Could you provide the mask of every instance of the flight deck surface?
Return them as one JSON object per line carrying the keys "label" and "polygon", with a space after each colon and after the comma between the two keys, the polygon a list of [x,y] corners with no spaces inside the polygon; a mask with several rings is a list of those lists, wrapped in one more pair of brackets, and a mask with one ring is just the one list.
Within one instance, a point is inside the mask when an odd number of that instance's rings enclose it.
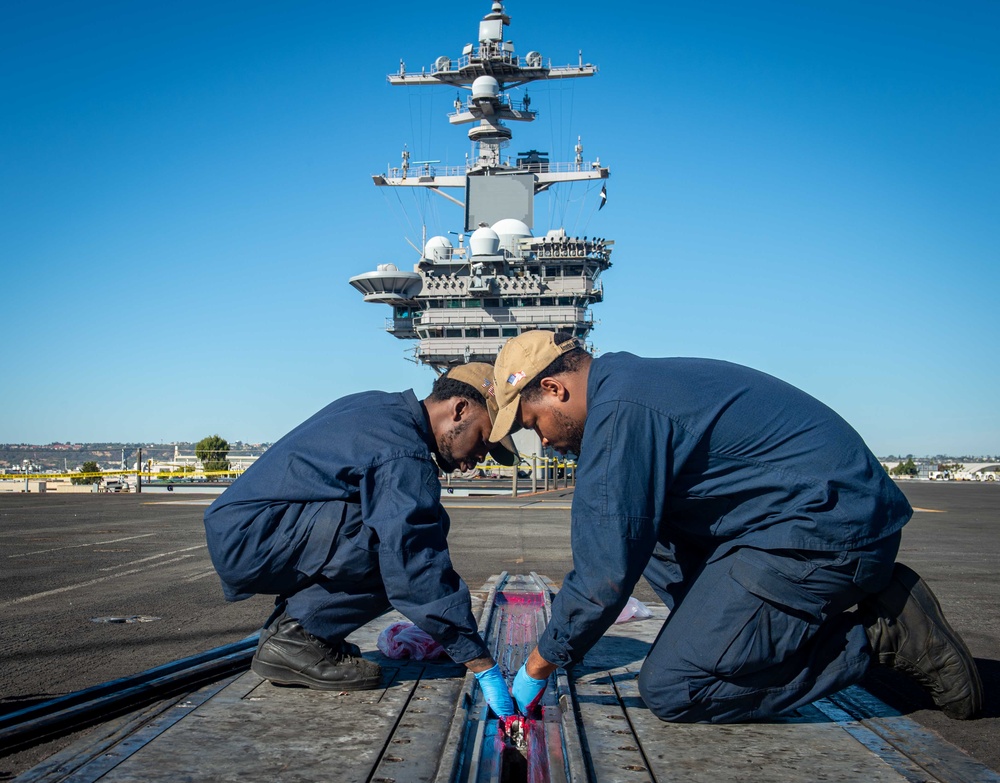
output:
{"label": "flight deck surface", "polygon": [[[874,679],[805,709],[788,721],[730,726],[683,726],[662,724],[645,709],[635,687],[635,675],[665,613],[642,582],[637,593],[654,612],[654,619],[614,626],[572,675],[573,710],[589,778],[597,780],[930,780],[996,780],[997,653],[997,488],[902,483],[917,513],[904,533],[902,558],[924,574],[977,657],[987,690],[986,718],[970,722],[949,721],[893,679]],[[342,695],[274,687],[248,672],[100,725],[23,773],[22,780],[238,779],[245,780],[434,780],[465,683],[464,669],[453,664],[382,662],[393,673],[383,690]],[[116,497],[84,500],[24,498],[3,508],[19,517],[18,535],[37,536],[44,519],[46,537],[58,538],[62,518],[76,548],[44,555],[64,582],[8,584],[4,600],[9,621],[24,616],[24,628],[43,629],[53,601],[76,608],[58,615],[71,643],[64,654],[72,662],[74,612],[81,615],[82,631],[160,639],[164,622],[93,630],[89,594],[110,584],[81,587],[105,562],[158,552],[151,541],[168,553],[192,546],[202,507]],[[445,499],[452,517],[452,549],[456,566],[472,585],[481,569],[541,564],[555,580],[566,570],[570,495],[566,491],[536,497]],[[122,599],[124,605],[149,609],[150,614],[168,615],[171,605],[148,603],[161,595],[160,577],[170,584],[173,604],[181,600],[178,585],[210,586],[210,578],[182,582],[175,565],[135,575],[135,590],[151,590],[153,597]],[[398,617],[388,615],[354,635],[367,656],[380,661],[374,642],[381,628]],[[40,545],[11,536],[8,565],[27,562]],[[75,522],[88,509],[104,509],[92,543]],[[28,649],[17,659],[52,665],[51,637],[32,655]],[[203,550],[192,550],[197,556],[183,562],[195,576],[207,565]],[[109,582],[119,594],[133,590],[132,577]],[[106,540],[156,531],[157,535],[111,545]],[[122,555],[106,551],[138,545],[153,547]],[[18,682],[4,682],[5,698],[17,694]],[[246,604],[212,608],[219,615]],[[871,690],[898,709],[892,709],[870,695]],[[83,559],[87,574],[71,571]],[[22,677],[35,676],[25,663]]]}
{"label": "flight deck surface", "polygon": [[[393,613],[359,630],[351,639],[386,668],[388,687],[366,692],[330,693],[274,686],[250,671],[206,687],[179,700],[144,721],[132,716],[113,722],[16,779],[20,781],[89,781],[124,782],[194,780],[231,781],[307,781],[326,780],[389,783],[408,781],[475,781],[519,779],[495,760],[480,767],[453,758],[475,755],[474,741],[452,727],[456,706],[469,685],[463,668],[450,663],[398,662],[383,658],[374,645],[380,630],[401,618]],[[651,604],[652,618],[613,626],[568,680],[569,699],[560,702],[563,711],[573,711],[566,723],[579,734],[568,742],[553,731],[547,732],[546,764],[562,764],[562,769],[546,768],[545,780],[594,781],[685,781],[711,783],[721,780],[792,781],[1000,781],[1000,776],[936,735],[856,687],[809,706],[783,721],[721,726],[664,724],[648,712],[637,692],[636,677],[646,651],[667,613],[663,605]]]}

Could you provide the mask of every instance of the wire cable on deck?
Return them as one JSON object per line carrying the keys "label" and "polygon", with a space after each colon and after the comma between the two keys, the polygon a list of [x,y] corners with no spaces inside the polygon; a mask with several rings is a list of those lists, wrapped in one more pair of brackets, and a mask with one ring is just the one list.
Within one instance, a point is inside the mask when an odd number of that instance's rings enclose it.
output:
{"label": "wire cable on deck", "polygon": [[259,637],[255,634],[238,642],[223,646],[124,678],[108,682],[37,704],[0,716],[0,746],[8,753],[65,735],[133,710],[138,707],[181,692],[191,690],[248,668]]}

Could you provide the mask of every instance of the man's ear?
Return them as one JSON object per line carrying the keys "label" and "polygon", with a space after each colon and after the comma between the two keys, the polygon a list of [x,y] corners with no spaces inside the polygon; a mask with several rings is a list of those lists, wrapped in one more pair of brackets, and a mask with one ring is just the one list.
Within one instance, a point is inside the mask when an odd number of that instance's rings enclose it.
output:
{"label": "man's ear", "polygon": [[454,397],[452,405],[452,420],[459,423],[467,413],[469,408],[469,401],[460,397]]}
{"label": "man's ear", "polygon": [[557,379],[552,377],[543,377],[540,382],[540,387],[544,395],[552,395],[560,402],[565,402],[568,398],[569,394],[565,385]]}

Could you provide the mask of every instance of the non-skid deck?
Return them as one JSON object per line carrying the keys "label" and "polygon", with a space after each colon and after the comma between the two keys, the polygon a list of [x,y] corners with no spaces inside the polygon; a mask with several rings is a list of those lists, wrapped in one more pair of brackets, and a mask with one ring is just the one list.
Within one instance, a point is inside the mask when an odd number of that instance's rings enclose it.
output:
{"label": "non-skid deck", "polygon": [[[396,783],[463,780],[471,773],[453,762],[456,732],[450,728],[466,683],[464,667],[449,663],[392,662],[379,654],[375,644],[379,631],[401,618],[393,612],[360,630],[350,638],[388,670],[384,690],[336,694],[274,686],[249,672],[97,729],[86,739],[18,778],[22,781],[189,781]],[[585,769],[565,769],[566,779],[601,782],[730,781],[974,781],[1000,783],[1000,777],[930,731],[899,715],[857,687],[805,708],[796,717],[780,722],[720,726],[663,724],[647,710],[638,694],[636,678],[644,656],[667,613],[663,605],[650,605],[654,618],[613,626],[569,679],[572,699],[561,707],[573,711],[577,736],[566,740],[580,745],[565,757],[583,759]],[[489,592],[489,583],[477,596],[480,611]]]}

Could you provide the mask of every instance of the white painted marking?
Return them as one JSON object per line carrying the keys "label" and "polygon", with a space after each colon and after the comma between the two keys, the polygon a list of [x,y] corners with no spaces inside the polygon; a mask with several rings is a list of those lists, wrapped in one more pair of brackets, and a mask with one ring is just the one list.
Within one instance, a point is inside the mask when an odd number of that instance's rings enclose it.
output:
{"label": "white painted marking", "polygon": [[210,569],[203,572],[195,574],[186,578],[181,580],[187,583],[193,582],[204,578],[209,577],[215,576],[217,572],[213,569]]}
{"label": "white painted marking", "polygon": [[[0,608],[19,604],[50,596],[101,583],[114,579],[147,571],[150,568],[140,568],[113,574],[84,582],[14,599],[0,604]],[[152,568],[184,560],[196,556],[189,554],[154,564]]]}
{"label": "white painted marking", "polygon": [[528,503],[517,505],[496,505],[478,504],[458,502],[447,502],[442,498],[442,504],[445,508],[493,510],[498,510],[511,509],[520,511],[547,510],[571,510],[572,506],[568,504],[527,502]]}
{"label": "white painted marking", "polygon": [[206,500],[160,501],[152,501],[144,503],[144,505],[180,505],[185,506],[189,505],[200,506],[209,506],[215,499],[208,499]]}
{"label": "white painted marking", "polygon": [[104,541],[94,542],[82,544],[70,545],[43,550],[39,550],[31,552],[8,555],[8,558],[15,558],[47,553],[74,548],[80,548],[115,543],[153,536],[157,535],[157,533],[149,533]]}
{"label": "white painted marking", "polygon": [[116,569],[160,559],[165,557],[183,552],[186,552],[198,549],[204,549],[207,545],[203,544],[159,554],[123,563],[113,566],[106,567],[98,569],[100,571],[111,571]]}

